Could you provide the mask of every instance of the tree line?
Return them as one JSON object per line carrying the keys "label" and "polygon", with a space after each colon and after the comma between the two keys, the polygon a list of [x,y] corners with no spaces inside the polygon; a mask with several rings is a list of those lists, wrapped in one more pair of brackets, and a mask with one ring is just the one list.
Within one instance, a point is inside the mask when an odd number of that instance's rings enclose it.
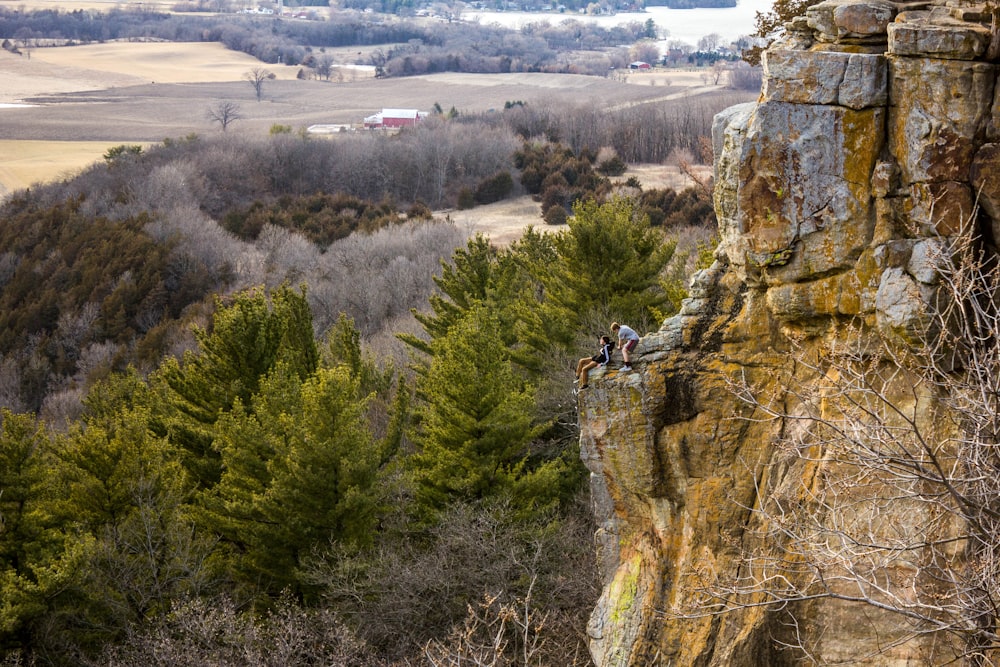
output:
{"label": "tree line", "polygon": [[716,113],[734,104],[747,101],[751,94],[746,92],[720,91],[720,93],[674,103],[646,103],[610,109],[598,109],[591,105],[514,105],[503,113],[502,120],[520,137],[544,137],[551,141],[565,143],[577,153],[611,147],[625,163],[664,163],[678,150],[690,151],[702,165],[711,161],[711,155],[704,155],[701,146],[705,138],[711,136],[712,121]]}
{"label": "tree line", "polygon": [[493,25],[486,26],[476,23],[421,23],[413,20],[375,21],[354,13],[335,14],[327,21],[293,21],[245,15],[196,16],[116,9],[107,12],[47,10],[25,11],[2,9],[0,13],[0,39],[11,39],[17,47],[33,47],[41,44],[102,42],[112,40],[155,40],[222,43],[228,48],[254,56],[263,62],[296,66],[313,61],[326,48],[385,45],[391,52],[356,64],[382,66],[408,56],[413,64],[408,68],[398,63],[382,69],[385,75],[419,74],[436,71],[486,72],[511,71],[567,71],[555,54],[566,49],[600,51],[648,37],[649,25],[638,23],[606,27],[572,20],[555,26],[545,23],[535,24],[516,31]]}
{"label": "tree line", "polygon": [[[503,111],[478,114],[434,114],[417,126],[392,137],[381,133],[343,133],[333,140],[315,139],[304,133],[276,132],[265,138],[228,133],[216,137],[194,135],[166,141],[150,149],[124,146],[109,149],[106,162],[89,168],[75,178],[34,189],[32,200],[50,205],[79,196],[88,199],[85,208],[101,215],[128,216],[190,200],[209,216],[220,220],[235,211],[245,211],[259,200],[333,192],[369,202],[389,202],[404,209],[420,203],[432,209],[455,207],[462,190],[477,191],[505,171],[520,181],[515,153],[528,144],[548,145],[554,156],[578,161],[576,169],[595,169],[608,160],[629,163],[665,163],[681,152],[690,155],[689,162],[704,164],[712,159],[708,143],[714,113],[746,98],[746,94],[729,93],[664,104],[642,104],[598,112],[586,105],[554,107],[546,104],[509,103]],[[606,172],[599,175],[605,187],[612,184]]]}

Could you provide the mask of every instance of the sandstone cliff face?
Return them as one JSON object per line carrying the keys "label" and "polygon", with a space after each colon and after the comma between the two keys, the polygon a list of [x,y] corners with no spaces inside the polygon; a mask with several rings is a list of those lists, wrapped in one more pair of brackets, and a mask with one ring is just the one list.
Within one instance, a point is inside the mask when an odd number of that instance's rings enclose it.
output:
{"label": "sandstone cliff face", "polygon": [[[764,54],[765,81],[759,102],[730,109],[718,116],[714,127],[716,202],[721,240],[714,267],[697,275],[681,313],[641,339],[634,373],[608,372],[580,397],[581,449],[592,475],[605,589],[588,627],[594,661],[601,667],[671,665],[775,666],[807,663],[803,653],[781,645],[807,646],[813,661],[879,665],[939,664],[956,649],[939,636],[904,638],[899,617],[844,602],[821,600],[793,605],[798,627],[788,626],[785,608],[749,605],[722,615],[677,612],[706,593],[705,582],[745,566],[741,553],[773,549],[756,513],[764,494],[802,495],[826,470],[775,445],[797,425],[783,418],[766,418],[733,391],[732,383],[745,381],[780,400],[785,387],[807,385],[814,370],[800,361],[844,342],[847,321],[880,333],[883,341],[918,342],[938,277],[935,261],[942,243],[965,229],[978,197],[981,221],[1000,239],[1000,92],[996,89],[998,40],[981,8],[866,0],[826,0],[787,26],[786,38]],[[901,502],[885,522],[906,524],[913,509]],[[907,571],[906,557],[886,564],[886,571]]]}

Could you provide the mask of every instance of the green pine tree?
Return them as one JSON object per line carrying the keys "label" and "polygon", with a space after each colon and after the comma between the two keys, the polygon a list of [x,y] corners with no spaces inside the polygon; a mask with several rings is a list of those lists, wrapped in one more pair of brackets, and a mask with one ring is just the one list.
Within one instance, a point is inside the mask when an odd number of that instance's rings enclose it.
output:
{"label": "green pine tree", "polygon": [[[433,355],[434,341],[446,335],[451,327],[475,307],[484,306],[497,318],[503,343],[511,350],[513,361],[531,373],[538,372],[540,355],[536,349],[546,337],[550,327],[538,326],[528,329],[517,324],[524,316],[522,309],[537,309],[545,291],[539,278],[545,267],[558,259],[550,236],[529,228],[520,239],[506,248],[495,248],[481,233],[470,240],[465,248],[455,251],[451,263],[443,263],[442,275],[434,279],[440,292],[428,298],[432,313],[415,312],[415,317],[423,326],[426,336],[422,338],[408,334],[399,335],[402,340],[421,352]],[[418,366],[418,371],[422,373],[426,370]]]}
{"label": "green pine tree", "polygon": [[[534,390],[514,371],[497,319],[483,307],[474,307],[443,336],[435,341],[433,361],[419,388],[427,401],[417,408],[418,426],[414,436],[421,450],[412,459],[416,485],[416,498],[421,510],[430,517],[454,500],[472,500],[506,494],[515,495],[532,476],[551,473],[552,469],[530,459],[530,445],[548,426],[536,423],[534,416]],[[538,497],[515,497],[515,501],[525,507],[551,503],[560,489],[548,488]]]}
{"label": "green pine tree", "polygon": [[261,383],[260,390],[245,407],[239,399],[233,409],[219,419],[217,442],[223,470],[219,483],[203,495],[202,521],[207,527],[223,536],[233,548],[231,568],[247,582],[255,582],[274,593],[289,585],[298,585],[298,567],[311,550],[334,540],[353,546],[369,542],[378,512],[376,477],[379,460],[377,448],[366,425],[364,401],[359,401],[357,381],[345,366],[319,370],[303,382],[286,364],[279,364]]}
{"label": "green pine tree", "polygon": [[565,332],[570,323],[549,316],[550,312],[545,306],[548,295],[545,279],[560,260],[554,243],[555,235],[536,231],[533,227],[529,227],[520,238],[509,247],[508,253],[511,260],[518,268],[516,280],[520,291],[506,302],[506,306],[514,343],[510,346],[512,360],[536,378],[542,373],[554,357],[553,351],[569,342]]}
{"label": "green pine tree", "polygon": [[12,649],[27,649],[33,645],[32,625],[48,611],[50,597],[76,577],[76,568],[60,562],[64,541],[58,531],[54,531],[43,510],[46,497],[45,482],[48,471],[44,456],[49,448],[49,436],[32,415],[11,413],[5,409],[0,414],[0,555],[0,656]]}
{"label": "green pine tree", "polygon": [[442,261],[442,274],[433,278],[440,293],[431,295],[428,299],[432,314],[414,311],[414,316],[423,327],[429,339],[425,340],[410,334],[401,334],[399,338],[416,349],[428,354],[433,354],[433,341],[446,335],[450,327],[460,320],[468,310],[477,304],[489,300],[495,289],[500,271],[500,251],[491,244],[488,238],[481,234],[477,234],[467,242],[466,248],[454,251],[451,262]]}
{"label": "green pine tree", "polygon": [[[5,527],[0,532],[0,614],[1,636],[14,631],[31,651],[68,654],[72,650],[94,652],[138,622],[166,611],[171,600],[202,587],[201,564],[209,551],[193,532],[185,507],[191,488],[175,449],[151,431],[151,413],[141,381],[133,373],[109,378],[94,388],[86,401],[85,418],[60,435],[46,436],[33,417],[4,417],[5,432],[1,439],[0,501],[17,501],[17,514],[3,509]],[[7,538],[16,539],[20,553],[12,555],[5,545]]]}
{"label": "green pine tree", "polygon": [[200,485],[209,487],[218,481],[220,473],[218,453],[213,447],[216,420],[238,401],[247,406],[258,389],[262,378],[281,361],[301,380],[313,373],[318,365],[319,355],[312,328],[312,318],[304,291],[296,292],[286,286],[274,291],[269,297],[260,289],[236,294],[228,304],[219,300],[210,330],[195,330],[199,349],[185,353],[182,363],[170,358],[162,365],[155,380],[164,399],[161,428],[186,454],[185,462]]}
{"label": "green pine tree", "polygon": [[577,328],[593,316],[635,323],[654,321],[667,296],[659,281],[660,274],[672,256],[676,245],[674,241],[667,241],[659,231],[651,227],[646,216],[637,215],[630,200],[620,198],[601,204],[591,201],[578,202],[574,207],[574,215],[568,223],[569,229],[559,234],[554,241],[560,260],[545,277],[550,311],[545,316],[567,322]]}
{"label": "green pine tree", "polygon": [[382,433],[381,439],[377,445],[379,468],[392,461],[402,444],[406,425],[409,420],[410,390],[404,379],[396,370],[391,361],[380,366],[364,354],[361,347],[361,336],[352,319],[342,312],[337,321],[327,334],[327,344],[324,348],[323,363],[325,367],[345,366],[353,379],[357,381],[359,402],[363,400],[368,407],[368,420],[373,432]]}

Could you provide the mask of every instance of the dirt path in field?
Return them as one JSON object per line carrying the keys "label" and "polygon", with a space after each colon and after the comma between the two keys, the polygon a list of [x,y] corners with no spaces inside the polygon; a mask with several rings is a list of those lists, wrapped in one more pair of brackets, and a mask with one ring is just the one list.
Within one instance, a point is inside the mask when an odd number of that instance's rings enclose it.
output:
{"label": "dirt path in field", "polygon": [[666,95],[638,101],[629,101],[608,107],[608,111],[615,111],[632,107],[643,104],[672,101],[718,91],[720,86],[711,85],[695,87]]}

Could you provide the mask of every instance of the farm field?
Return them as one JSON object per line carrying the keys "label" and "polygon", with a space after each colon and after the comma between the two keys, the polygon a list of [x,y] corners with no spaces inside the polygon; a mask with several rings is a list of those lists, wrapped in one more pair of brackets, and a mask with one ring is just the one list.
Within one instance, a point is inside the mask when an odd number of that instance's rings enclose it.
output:
{"label": "farm field", "polygon": [[6,192],[26,188],[34,184],[72,175],[79,170],[100,159],[110,146],[107,142],[65,141],[60,142],[9,140],[0,140],[0,197]]}
{"label": "farm field", "polygon": [[[375,79],[370,69],[354,65],[360,57],[355,49],[332,51],[343,75],[333,82],[297,79],[299,67],[264,65],[252,57],[212,43],[141,43],[131,42],[31,49],[27,56],[0,51],[0,192],[0,197],[37,183],[69,176],[99,159],[111,147],[125,143],[150,144],[195,133],[205,135],[222,131],[206,116],[211,106],[225,100],[238,104],[242,117],[228,132],[267,133],[275,123],[302,129],[314,124],[355,124],[383,107],[430,109],[434,104],[464,112],[482,112],[502,108],[507,100],[567,106],[608,103],[620,106],[697,95],[732,94],[719,87],[705,85],[700,73],[662,70],[629,76],[626,82],[579,75],[547,74],[470,74],[448,73],[406,78]],[[467,223],[478,231],[481,225],[507,225],[505,235],[518,234],[525,221],[509,220],[526,214],[533,223],[539,222],[536,204],[526,198],[487,210],[477,209],[476,221]],[[664,179],[682,187],[675,169],[653,165],[631,172],[652,187]],[[264,67],[276,77],[265,82],[260,103],[245,76],[253,67]],[[491,212],[504,222],[490,223]]]}

